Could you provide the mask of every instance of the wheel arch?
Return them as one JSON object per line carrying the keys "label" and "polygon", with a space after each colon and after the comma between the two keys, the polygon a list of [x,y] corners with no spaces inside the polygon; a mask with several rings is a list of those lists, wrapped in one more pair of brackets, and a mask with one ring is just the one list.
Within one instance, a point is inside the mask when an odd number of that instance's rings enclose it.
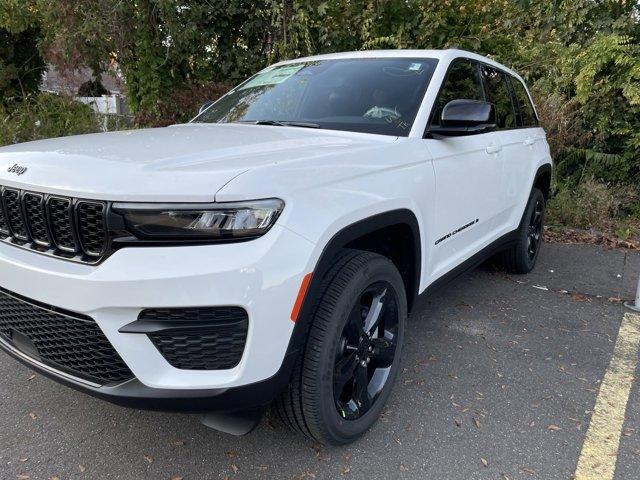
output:
{"label": "wheel arch", "polygon": [[[299,313],[289,346],[289,353],[300,350],[304,346],[310,326],[311,319],[320,299],[322,279],[332,265],[332,261],[341,249],[353,248],[381,254],[393,261],[404,279],[407,296],[407,304],[410,310],[417,296],[420,282],[422,255],[420,227],[416,216],[410,209],[396,209],[374,215],[354,222],[335,233],[324,247],[316,264]],[[398,249],[393,249],[397,244],[388,242],[403,239]],[[386,244],[383,239],[388,240]]]}
{"label": "wheel arch", "polygon": [[532,188],[537,188],[542,191],[546,202],[549,200],[551,190],[552,168],[551,164],[545,163],[539,167],[535,175],[533,184]]}

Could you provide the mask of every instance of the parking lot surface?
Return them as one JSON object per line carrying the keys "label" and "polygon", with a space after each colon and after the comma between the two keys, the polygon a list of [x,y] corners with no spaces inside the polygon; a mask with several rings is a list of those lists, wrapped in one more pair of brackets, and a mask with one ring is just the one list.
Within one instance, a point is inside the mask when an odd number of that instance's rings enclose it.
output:
{"label": "parking lot surface", "polygon": [[[267,417],[255,432],[245,437],[233,437],[206,428],[193,416],[135,411],[111,405],[59,385],[31,371],[4,354],[0,355],[0,479],[221,479],[225,478],[344,479],[571,479],[580,461],[600,479],[607,467],[615,466],[615,480],[640,478],[640,388],[633,375],[637,374],[637,351],[616,344],[621,326],[630,321],[620,300],[633,298],[640,269],[640,253],[620,250],[605,250],[593,246],[545,245],[535,272],[527,276],[511,276],[484,266],[460,278],[432,296],[420,298],[408,325],[402,376],[380,421],[361,441],[343,448],[325,448],[294,435]],[[625,417],[619,428],[603,433],[589,427],[593,416],[602,415],[608,426],[616,401]],[[614,393],[598,402],[601,383],[607,374]],[[621,378],[629,380],[630,392],[623,391]]]}

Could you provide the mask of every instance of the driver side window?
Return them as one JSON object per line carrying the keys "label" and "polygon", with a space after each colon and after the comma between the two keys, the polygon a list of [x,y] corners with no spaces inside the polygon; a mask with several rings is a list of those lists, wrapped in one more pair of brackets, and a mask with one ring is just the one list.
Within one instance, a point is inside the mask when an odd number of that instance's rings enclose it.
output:
{"label": "driver side window", "polygon": [[463,99],[484,101],[485,99],[480,72],[477,63],[468,59],[457,59],[452,62],[447,73],[441,89],[435,102],[431,117],[430,126],[441,126],[441,119],[442,111],[447,103],[456,99]]}

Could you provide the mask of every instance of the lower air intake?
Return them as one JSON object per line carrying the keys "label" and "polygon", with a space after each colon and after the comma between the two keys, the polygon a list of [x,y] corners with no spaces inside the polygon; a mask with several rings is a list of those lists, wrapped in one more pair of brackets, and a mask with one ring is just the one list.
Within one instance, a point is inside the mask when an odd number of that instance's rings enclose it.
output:
{"label": "lower air intake", "polygon": [[242,307],[214,307],[179,309],[156,309],[143,311],[139,317],[138,322],[148,322],[157,327],[155,332],[148,334],[150,339],[169,364],[178,369],[191,370],[221,370],[233,368],[239,364],[245,348],[248,329],[248,314]]}
{"label": "lower air intake", "polygon": [[79,315],[60,311],[54,307],[45,306],[0,289],[0,338],[28,356],[46,365],[76,377],[88,380],[101,385],[119,383],[131,379],[134,375],[119,356],[93,319]]}

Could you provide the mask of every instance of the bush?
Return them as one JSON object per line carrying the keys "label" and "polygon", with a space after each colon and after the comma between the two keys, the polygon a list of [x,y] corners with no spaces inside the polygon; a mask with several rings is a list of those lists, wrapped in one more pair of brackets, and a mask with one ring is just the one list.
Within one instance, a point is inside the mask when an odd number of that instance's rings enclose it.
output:
{"label": "bush", "polygon": [[102,84],[99,78],[85,81],[78,89],[77,95],[85,97],[98,97],[104,95],[109,95],[110,93]]}
{"label": "bush", "polygon": [[585,229],[593,229],[601,232],[616,233],[625,221],[625,217],[637,214],[639,198],[634,188],[630,186],[613,186],[588,178],[574,187],[565,183],[560,186],[554,198],[549,201],[547,223],[554,226],[564,226]]}
{"label": "bush", "polygon": [[0,107],[0,145],[16,143],[48,138],[102,131],[100,119],[89,106],[78,102],[69,97],[45,93],[26,96],[22,101],[15,103],[8,107]]}
{"label": "bush", "polygon": [[14,99],[38,90],[39,85],[45,68],[45,63],[38,51],[37,44],[40,30],[33,28],[17,33],[13,33],[0,27],[0,104],[6,105]]}
{"label": "bush", "polygon": [[155,108],[140,108],[136,114],[136,122],[139,125],[150,126],[165,126],[177,123],[183,123],[188,121],[194,117],[198,112],[199,107],[205,102],[216,100],[230,90],[230,86],[223,83],[211,82],[204,84],[197,84],[189,83],[185,87],[171,93],[167,99],[156,103]]}

